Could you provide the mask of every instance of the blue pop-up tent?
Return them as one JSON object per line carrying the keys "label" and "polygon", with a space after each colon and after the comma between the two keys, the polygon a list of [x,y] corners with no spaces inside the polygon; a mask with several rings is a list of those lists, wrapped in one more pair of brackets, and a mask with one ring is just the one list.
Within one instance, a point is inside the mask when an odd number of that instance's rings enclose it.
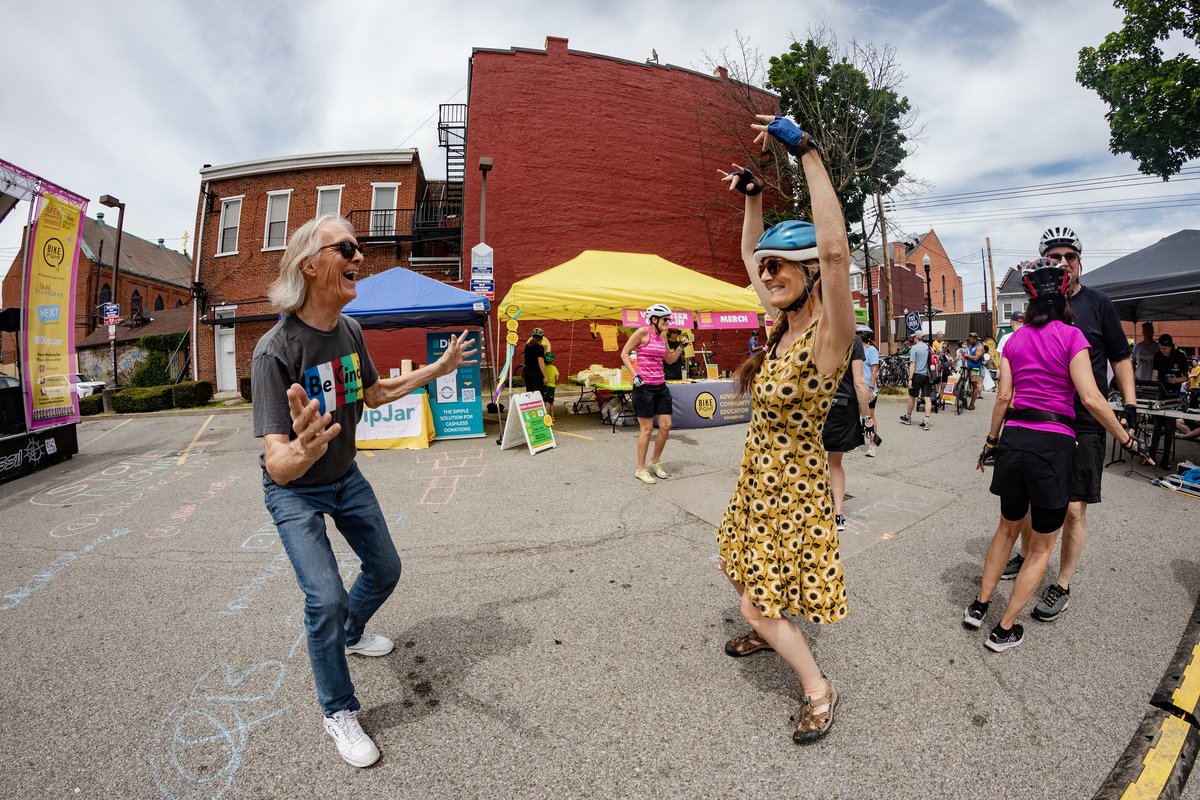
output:
{"label": "blue pop-up tent", "polygon": [[451,286],[402,267],[397,267],[357,281],[357,297],[343,308],[343,313],[357,320],[364,329],[474,327],[486,328],[490,304],[486,297]]}

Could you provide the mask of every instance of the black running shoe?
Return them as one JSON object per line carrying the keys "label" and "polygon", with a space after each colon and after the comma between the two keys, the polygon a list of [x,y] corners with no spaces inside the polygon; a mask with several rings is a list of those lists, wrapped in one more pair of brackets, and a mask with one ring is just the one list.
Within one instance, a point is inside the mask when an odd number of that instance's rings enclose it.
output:
{"label": "black running shoe", "polygon": [[846,526],[845,523],[845,516],[841,514],[837,514],[835,517],[835,522],[836,530],[840,532],[844,531]]}
{"label": "black running shoe", "polygon": [[993,629],[985,643],[986,648],[998,653],[1017,646],[1023,643],[1023,627],[1019,624],[1014,624],[1011,629],[1004,631],[998,623]]}
{"label": "black running shoe", "polygon": [[985,617],[990,603],[983,603],[975,600],[965,609],[963,621],[964,626],[974,629],[980,628]]}
{"label": "black running shoe", "polygon": [[1045,590],[1042,600],[1030,614],[1039,621],[1053,621],[1069,606],[1070,596],[1070,589],[1061,587],[1057,582],[1053,582]]}
{"label": "black running shoe", "polygon": [[1004,571],[1001,576],[1001,580],[1012,580],[1017,577],[1024,562],[1023,556],[1018,553],[1011,558],[1007,563]]}

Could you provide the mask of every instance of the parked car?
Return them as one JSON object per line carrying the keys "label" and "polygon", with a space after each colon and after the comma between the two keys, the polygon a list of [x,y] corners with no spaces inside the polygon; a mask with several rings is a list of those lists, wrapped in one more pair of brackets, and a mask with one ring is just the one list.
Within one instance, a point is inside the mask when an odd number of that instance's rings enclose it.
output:
{"label": "parked car", "polygon": [[96,394],[100,394],[106,387],[106,383],[96,379],[83,373],[77,373],[75,386],[77,394],[80,398]]}
{"label": "parked car", "polygon": [[9,388],[19,388],[21,384],[17,378],[3,374],[0,374],[0,389]]}

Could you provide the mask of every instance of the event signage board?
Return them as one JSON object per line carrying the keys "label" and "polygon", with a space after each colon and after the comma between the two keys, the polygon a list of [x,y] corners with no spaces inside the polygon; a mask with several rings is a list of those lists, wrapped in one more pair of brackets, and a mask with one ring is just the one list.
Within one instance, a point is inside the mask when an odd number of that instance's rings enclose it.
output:
{"label": "event signage board", "polygon": [[552,416],[546,411],[541,392],[515,393],[510,399],[511,405],[500,442],[501,450],[517,447],[524,441],[531,455],[557,446],[552,427]]}
{"label": "event signage board", "polygon": [[737,391],[736,382],[719,380],[688,383],[668,383],[672,401],[672,427],[680,429],[710,427],[748,422],[751,415],[751,403],[749,394],[741,394]]}
{"label": "event signage board", "polygon": [[30,431],[79,421],[78,401],[71,376],[73,372],[71,360],[75,350],[75,290],[80,238],[87,201],[82,198],[70,197],[47,191],[37,201],[37,210],[29,234],[31,245],[26,252],[22,330],[23,344],[21,355],[24,392]]}
{"label": "event signage board", "polygon": [[114,325],[119,322],[120,306],[116,303],[107,303],[102,305],[103,325]]}
{"label": "event signage board", "polygon": [[485,296],[491,301],[495,301],[494,260],[494,249],[482,242],[471,248],[470,291]]}
{"label": "event signage board", "polygon": [[[431,386],[431,408],[433,416],[435,439],[477,438],[485,435],[483,419],[483,402],[480,370],[477,359],[477,364],[461,366],[449,374],[439,377]],[[448,332],[428,332],[427,337],[427,363],[435,363],[444,353],[452,334]],[[466,336],[476,346],[476,353],[482,353],[482,339],[480,331],[469,331]]]}
{"label": "event signage board", "polygon": [[[643,327],[649,324],[645,314],[645,309],[638,309],[624,308],[622,312],[622,325],[626,327]],[[693,325],[693,317],[690,311],[674,311],[670,317],[668,327],[676,329],[691,329]]]}
{"label": "event signage board", "polygon": [[398,400],[375,408],[365,408],[361,419],[355,430],[356,446],[360,449],[426,449],[429,445],[432,422],[427,396],[424,389],[418,389]]}
{"label": "event signage board", "polygon": [[855,306],[855,319],[856,323],[869,324],[870,317],[869,316],[869,309],[864,307],[859,307]]}
{"label": "event signage board", "polygon": [[709,330],[732,329],[757,329],[759,325],[759,318],[757,312],[749,310],[745,311],[713,312],[699,312],[697,329]]}
{"label": "event signage board", "polygon": [[909,311],[904,317],[908,334],[913,334],[917,332],[921,329],[921,322],[920,313],[913,311]]}

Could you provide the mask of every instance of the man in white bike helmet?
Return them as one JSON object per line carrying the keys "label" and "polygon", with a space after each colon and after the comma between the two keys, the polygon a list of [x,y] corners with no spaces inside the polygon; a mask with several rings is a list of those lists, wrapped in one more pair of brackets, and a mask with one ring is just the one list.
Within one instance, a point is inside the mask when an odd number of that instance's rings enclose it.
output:
{"label": "man in white bike helmet", "polygon": [[[666,384],[664,364],[672,364],[682,357],[689,340],[683,335],[674,347],[669,347],[665,338],[673,310],[661,303],[654,303],[647,308],[645,314],[647,325],[634,332],[625,343],[620,355],[622,361],[632,376],[634,409],[639,425],[635,477],[647,484],[655,484],[658,479],[664,479],[668,476],[661,464],[662,454],[670,431],[672,420],[671,394]],[[646,458],[655,423],[658,427],[652,459],[647,468]],[[632,360],[632,353],[637,350],[636,367]]]}
{"label": "man in white bike helmet", "polygon": [[[1074,317],[1074,326],[1083,332],[1089,344],[1092,369],[1096,383],[1103,393],[1107,393],[1109,365],[1123,400],[1122,424],[1136,436],[1136,397],[1131,349],[1113,303],[1104,294],[1086,287],[1079,280],[1082,269],[1082,242],[1070,227],[1056,226],[1043,231],[1039,244],[1039,255],[1064,264],[1069,276],[1067,294]],[[1075,430],[1077,445],[1075,451],[1068,509],[1064,523],[1058,576],[1048,587],[1032,614],[1036,620],[1053,621],[1069,606],[1071,582],[1079,563],[1087,534],[1086,510],[1089,504],[1101,502],[1101,481],[1104,463],[1105,433],[1101,426],[1085,408],[1077,395],[1075,399]],[[1027,520],[1022,536],[1022,553],[1011,558],[1002,577],[1015,578],[1029,550],[1030,527]]]}

